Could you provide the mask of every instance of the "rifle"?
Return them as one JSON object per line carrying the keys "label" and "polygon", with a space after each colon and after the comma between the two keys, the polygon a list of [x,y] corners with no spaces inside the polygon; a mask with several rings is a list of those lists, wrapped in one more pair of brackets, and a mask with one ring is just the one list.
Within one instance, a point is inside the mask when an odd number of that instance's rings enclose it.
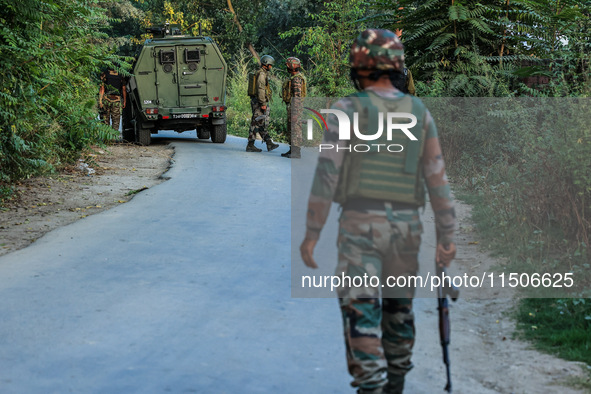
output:
{"label": "rifle", "polygon": [[[459,296],[459,289],[454,286],[451,282],[451,278],[445,275],[446,271],[444,267],[440,267],[436,260],[436,274],[440,279],[440,285],[437,290],[438,302],[439,327],[440,341],[442,347],[443,357],[443,361],[446,366],[447,383],[444,390],[451,393],[452,391],[448,346],[450,342],[450,327],[448,303],[447,297],[449,297],[455,302]],[[444,278],[448,278],[447,283],[444,283]]]}

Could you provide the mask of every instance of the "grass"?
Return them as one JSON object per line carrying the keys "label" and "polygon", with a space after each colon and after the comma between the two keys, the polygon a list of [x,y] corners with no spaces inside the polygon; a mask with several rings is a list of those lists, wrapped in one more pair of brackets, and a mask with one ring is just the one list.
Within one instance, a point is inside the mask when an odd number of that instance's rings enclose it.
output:
{"label": "grass", "polygon": [[525,339],[532,341],[536,348],[549,353],[555,354],[567,360],[584,362],[591,365],[591,299],[577,298],[570,298],[566,299],[523,299],[517,308],[515,316],[518,322],[518,336]]}

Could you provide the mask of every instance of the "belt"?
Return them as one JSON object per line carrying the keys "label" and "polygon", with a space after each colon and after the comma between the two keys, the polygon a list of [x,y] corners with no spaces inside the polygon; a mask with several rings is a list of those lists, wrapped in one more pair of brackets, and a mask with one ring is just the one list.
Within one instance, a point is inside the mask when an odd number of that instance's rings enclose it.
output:
{"label": "belt", "polygon": [[392,210],[414,210],[418,209],[418,206],[409,203],[405,203],[393,201],[381,200],[365,198],[353,198],[346,201],[342,206],[343,210],[367,211],[370,210],[384,210],[384,211],[388,208],[387,205],[390,205]]}
{"label": "belt", "polygon": [[108,98],[112,100],[119,100],[120,98],[120,96],[118,95],[107,95]]}

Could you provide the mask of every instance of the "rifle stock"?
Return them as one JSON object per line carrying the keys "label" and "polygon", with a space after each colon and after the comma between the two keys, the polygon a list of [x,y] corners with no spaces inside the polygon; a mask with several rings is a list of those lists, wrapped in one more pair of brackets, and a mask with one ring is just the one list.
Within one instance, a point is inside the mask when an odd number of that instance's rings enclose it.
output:
{"label": "rifle stock", "polygon": [[[450,393],[452,392],[449,353],[448,346],[450,342],[450,329],[448,296],[454,301],[456,301],[459,295],[459,290],[451,283],[451,279],[445,276],[445,268],[441,267],[436,263],[436,274],[440,279],[440,285],[437,290],[438,292],[438,304],[439,326],[440,342],[442,347],[443,361],[446,366],[447,383],[444,390]],[[448,281],[444,282],[444,278],[448,279]]]}

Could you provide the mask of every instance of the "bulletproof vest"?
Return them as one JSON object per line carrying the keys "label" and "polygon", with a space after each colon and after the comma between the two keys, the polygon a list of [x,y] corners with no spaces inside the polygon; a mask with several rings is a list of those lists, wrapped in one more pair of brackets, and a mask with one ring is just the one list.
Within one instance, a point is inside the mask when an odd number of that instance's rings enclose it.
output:
{"label": "bulletproof vest", "polygon": [[[361,92],[354,95],[353,100],[358,103],[355,109],[359,114],[359,130],[364,134],[374,134],[378,129],[378,113],[383,112],[383,133],[379,139],[372,141],[360,140],[352,130],[350,144],[353,149],[356,144],[370,145],[370,150],[366,152],[346,151],[335,195],[333,200],[342,205],[350,198],[366,198],[406,203],[418,206],[425,205],[425,184],[423,176],[421,162],[426,134],[424,123],[426,109],[421,101],[413,96],[400,94],[399,97],[386,99],[371,92]],[[392,133],[392,140],[387,139],[387,112],[411,113],[417,117],[417,124],[408,130],[416,137],[417,141],[410,140],[401,130],[395,129]],[[401,145],[403,149],[399,152],[389,152],[386,147],[393,144]],[[409,123],[409,118],[398,120],[394,119],[394,123]]]}
{"label": "bulletproof vest", "polygon": [[288,104],[291,102],[291,90],[292,82],[295,77],[300,77],[302,80],[302,88],[301,97],[306,97],[307,91],[307,83],[306,79],[304,75],[299,72],[289,77],[289,79],[285,81],[282,87],[282,98],[285,103]]}
{"label": "bulletproof vest", "polygon": [[393,74],[390,78],[392,84],[395,88],[404,93],[408,93],[407,84],[406,85],[407,80],[407,76],[408,72],[407,68],[404,68],[403,72],[398,72]]}
{"label": "bulletproof vest", "polygon": [[121,75],[120,75],[114,71],[107,71],[105,74],[105,80],[104,84],[105,88],[105,93],[109,95],[121,95],[122,91],[123,84]]}

